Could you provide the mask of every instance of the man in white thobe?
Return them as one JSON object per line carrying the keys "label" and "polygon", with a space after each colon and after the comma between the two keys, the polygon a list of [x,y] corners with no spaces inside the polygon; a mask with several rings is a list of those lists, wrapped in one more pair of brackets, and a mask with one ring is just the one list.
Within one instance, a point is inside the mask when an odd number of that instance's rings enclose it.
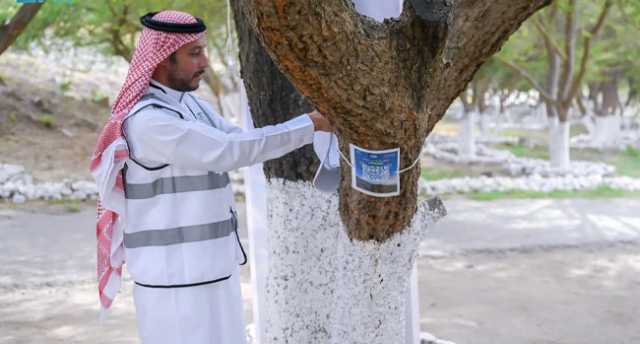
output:
{"label": "man in white thobe", "polygon": [[101,301],[108,306],[115,295],[114,286],[119,280],[119,268],[126,257],[128,270],[135,283],[134,296],[139,333],[143,343],[234,344],[245,342],[243,312],[238,265],[246,263],[246,256],[239,239],[233,192],[230,186],[228,171],[278,157],[312,142],[315,130],[330,131],[330,123],[318,112],[300,116],[283,123],[245,132],[227,122],[206,102],[191,93],[197,88],[208,62],[203,21],[181,12],[165,11],[146,15],[140,20],[145,27],[134,56],[127,80],[114,105],[113,115],[100,138],[92,169],[97,181],[103,206],[111,216],[107,222],[102,215],[98,223],[99,244],[105,230],[110,254],[104,273],[100,274]]}

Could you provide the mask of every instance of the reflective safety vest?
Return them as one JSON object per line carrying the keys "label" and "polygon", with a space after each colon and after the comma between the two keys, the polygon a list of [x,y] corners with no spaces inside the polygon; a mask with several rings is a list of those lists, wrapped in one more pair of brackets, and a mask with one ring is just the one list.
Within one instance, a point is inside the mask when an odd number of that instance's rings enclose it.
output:
{"label": "reflective safety vest", "polygon": [[[132,150],[124,168],[124,186],[126,202],[126,224],[124,234],[124,245],[128,270],[137,285],[164,288],[193,286],[218,282],[229,278],[238,263],[242,265],[246,263],[246,256],[237,232],[238,223],[234,205],[234,197],[228,174],[182,168],[171,165],[147,166],[136,160]],[[147,107],[154,107],[163,112],[157,115],[171,115],[186,120],[190,115],[180,108],[171,105],[151,93],[146,93],[125,118],[129,119]],[[205,116],[213,116],[207,112],[200,106]],[[123,129],[123,135],[126,141],[126,133]]]}

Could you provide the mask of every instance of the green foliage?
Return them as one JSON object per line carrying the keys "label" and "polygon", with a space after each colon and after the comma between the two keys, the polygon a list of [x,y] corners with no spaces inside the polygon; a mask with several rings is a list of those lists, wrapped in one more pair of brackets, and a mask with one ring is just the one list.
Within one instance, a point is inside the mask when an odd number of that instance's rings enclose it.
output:
{"label": "green foliage", "polygon": [[[17,39],[16,48],[27,49],[32,42],[46,48],[58,39],[70,41],[76,46],[87,46],[96,47],[105,53],[123,57],[128,60],[135,46],[137,36],[142,29],[138,18],[148,12],[169,9],[184,11],[202,18],[208,26],[208,41],[215,43],[225,38],[226,9],[226,0],[197,1],[193,0],[138,0],[134,1],[116,0],[88,1],[68,0],[66,1],[47,1],[22,35]],[[11,17],[19,7],[14,0],[0,0],[0,20],[5,20]]]}
{"label": "green foliage", "polygon": [[528,147],[524,145],[520,144],[502,144],[497,146],[500,149],[504,149],[508,150],[513,154],[518,157],[524,157],[540,159],[547,160],[549,159],[549,154],[548,150],[546,146],[538,145],[532,147]]}
{"label": "green foliage", "polygon": [[[640,0],[615,0],[614,5],[610,10],[602,30],[592,41],[590,57],[583,85],[606,78],[614,70],[622,76],[640,75],[640,5]],[[569,0],[556,0],[553,4],[529,19],[511,38],[497,57],[522,67],[542,86],[546,85],[547,72],[549,68],[548,57],[540,27],[564,55],[567,43],[564,33],[565,14],[570,10]],[[605,0],[581,0],[576,3],[578,31],[574,64],[577,72],[580,65],[584,48],[584,39],[590,36],[590,31],[594,26]],[[629,82],[629,88],[640,90],[640,78],[621,78],[620,83]],[[518,88],[531,89],[531,85],[522,80],[517,83]],[[510,77],[508,72],[500,77],[502,85]],[[542,24],[538,28],[536,22]]]}

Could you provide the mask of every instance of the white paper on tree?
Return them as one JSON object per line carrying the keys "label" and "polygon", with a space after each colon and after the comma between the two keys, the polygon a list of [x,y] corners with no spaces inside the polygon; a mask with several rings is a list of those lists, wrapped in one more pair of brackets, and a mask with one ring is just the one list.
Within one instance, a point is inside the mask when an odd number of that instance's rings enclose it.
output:
{"label": "white paper on tree", "polygon": [[315,188],[321,191],[330,193],[337,192],[340,181],[340,156],[338,150],[338,143],[336,135],[326,132],[316,132],[314,135],[313,146],[316,154],[321,163],[318,168],[314,177],[313,184]]}
{"label": "white paper on tree", "polygon": [[352,187],[357,190],[368,195],[379,197],[388,197],[400,195],[399,161],[400,153],[400,148],[384,150],[367,150],[357,146],[350,144],[352,175]]}

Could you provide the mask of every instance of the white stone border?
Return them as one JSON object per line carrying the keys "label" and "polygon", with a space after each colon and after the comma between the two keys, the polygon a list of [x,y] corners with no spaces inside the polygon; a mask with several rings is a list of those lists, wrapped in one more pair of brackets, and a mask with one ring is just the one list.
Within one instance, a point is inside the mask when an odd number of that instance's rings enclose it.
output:
{"label": "white stone border", "polygon": [[485,177],[483,176],[475,178],[466,177],[449,179],[436,181],[426,181],[421,179],[419,183],[419,192],[431,195],[453,194],[456,193],[461,194],[473,192],[497,192],[522,191],[543,192],[547,193],[555,191],[574,191],[591,190],[604,186],[619,190],[632,191],[640,191],[640,179],[627,177],[603,177],[598,175],[577,177],[573,176],[555,177],[544,178],[539,175],[515,178],[503,177]]}

